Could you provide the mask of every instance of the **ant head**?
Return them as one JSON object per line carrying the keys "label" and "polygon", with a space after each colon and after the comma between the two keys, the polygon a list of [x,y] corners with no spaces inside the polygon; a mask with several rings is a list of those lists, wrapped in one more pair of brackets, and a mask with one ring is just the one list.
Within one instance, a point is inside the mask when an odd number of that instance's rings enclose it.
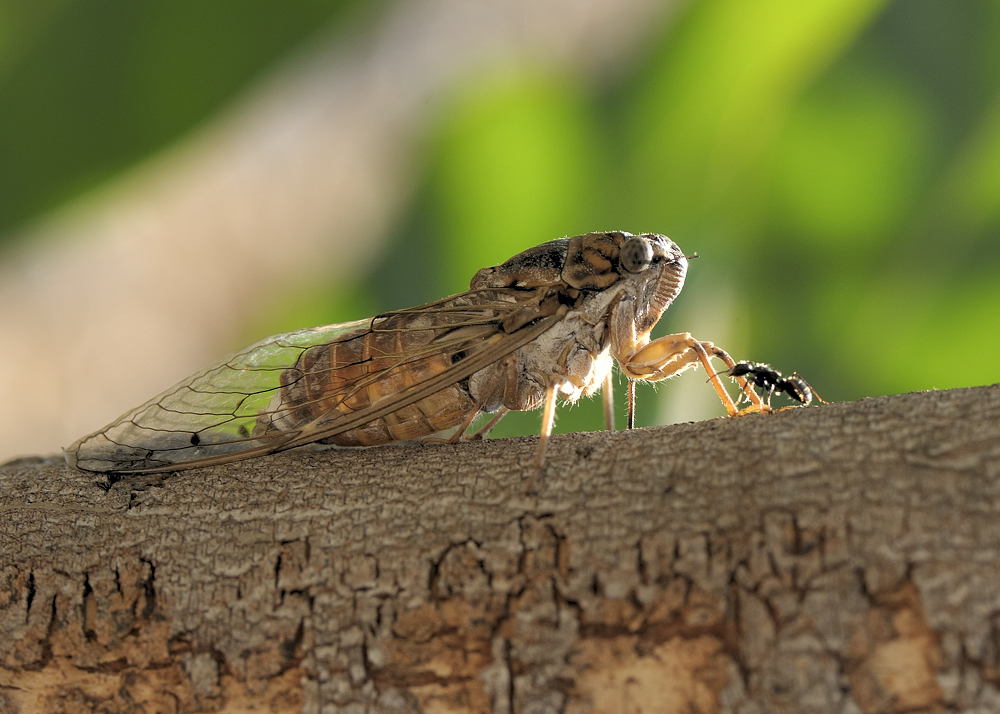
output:
{"label": "ant head", "polygon": [[744,376],[753,372],[754,372],[754,363],[743,361],[737,363],[727,371],[730,377],[737,377]]}

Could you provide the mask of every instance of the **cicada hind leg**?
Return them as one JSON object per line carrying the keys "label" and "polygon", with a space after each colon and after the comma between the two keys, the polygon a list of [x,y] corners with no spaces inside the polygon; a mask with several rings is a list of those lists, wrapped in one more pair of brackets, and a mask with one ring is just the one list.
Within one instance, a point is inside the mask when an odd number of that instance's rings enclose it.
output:
{"label": "cicada hind leg", "polygon": [[481,413],[478,409],[471,412],[451,436],[445,437],[428,436],[421,439],[421,443],[428,444],[453,444],[463,441],[471,441],[484,438],[510,410],[505,407],[501,407],[484,425],[470,434],[468,430]]}
{"label": "cicada hind leg", "polygon": [[[484,438],[510,410],[504,403],[505,395],[516,393],[518,375],[516,367],[516,360],[513,355],[508,355],[481,373],[483,378],[470,388],[470,397],[475,400],[475,406],[471,408],[455,432],[448,437],[429,436],[422,439],[422,443],[445,443],[454,444],[460,441],[470,441]],[[487,422],[472,433],[467,432],[481,414],[496,411]]]}

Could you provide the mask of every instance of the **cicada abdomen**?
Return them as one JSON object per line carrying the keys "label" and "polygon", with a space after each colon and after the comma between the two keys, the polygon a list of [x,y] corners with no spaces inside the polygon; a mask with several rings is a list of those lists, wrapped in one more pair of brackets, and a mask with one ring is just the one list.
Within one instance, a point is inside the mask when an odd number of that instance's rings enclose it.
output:
{"label": "cicada abdomen", "polygon": [[[306,428],[322,431],[325,426],[384,407],[394,407],[399,396],[444,373],[468,355],[470,342],[481,349],[496,332],[495,325],[483,324],[472,327],[421,327],[422,315],[410,313],[397,313],[375,321],[371,328],[352,338],[314,346],[304,352],[294,367],[284,372],[271,416],[265,417],[266,430],[280,433]],[[475,408],[466,383],[459,380],[450,383],[408,405],[400,406],[358,426],[324,438],[325,442],[343,446],[370,446],[425,437],[459,426]],[[455,313],[448,316],[457,321]]]}

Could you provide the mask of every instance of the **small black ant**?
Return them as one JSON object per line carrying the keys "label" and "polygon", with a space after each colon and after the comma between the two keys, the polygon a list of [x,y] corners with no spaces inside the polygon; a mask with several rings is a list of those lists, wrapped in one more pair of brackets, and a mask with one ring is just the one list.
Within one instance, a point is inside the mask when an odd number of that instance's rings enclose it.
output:
{"label": "small black ant", "polygon": [[728,372],[729,377],[743,377],[752,384],[767,393],[767,405],[770,406],[770,398],[774,392],[785,393],[792,399],[804,405],[810,404],[814,396],[821,402],[826,403],[811,387],[807,382],[796,373],[786,377],[776,370],[766,364],[743,361],[735,364]]}

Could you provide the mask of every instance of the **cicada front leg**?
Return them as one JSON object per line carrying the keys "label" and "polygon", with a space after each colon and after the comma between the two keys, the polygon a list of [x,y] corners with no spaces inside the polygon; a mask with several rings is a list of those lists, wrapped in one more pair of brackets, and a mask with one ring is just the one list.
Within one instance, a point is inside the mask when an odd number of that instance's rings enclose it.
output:
{"label": "cicada front leg", "polygon": [[[736,378],[740,388],[751,402],[750,406],[741,411],[730,396],[710,362],[713,357],[720,359],[730,370],[736,364],[730,355],[710,342],[699,341],[689,333],[678,333],[658,338],[647,343],[633,342],[619,345],[616,356],[623,371],[628,378],[649,381],[659,381],[676,375],[683,371],[700,363],[706,371],[729,416],[735,416],[742,413],[765,411],[770,410],[744,378]],[[634,400],[630,400],[629,406],[630,412],[634,409]]]}

